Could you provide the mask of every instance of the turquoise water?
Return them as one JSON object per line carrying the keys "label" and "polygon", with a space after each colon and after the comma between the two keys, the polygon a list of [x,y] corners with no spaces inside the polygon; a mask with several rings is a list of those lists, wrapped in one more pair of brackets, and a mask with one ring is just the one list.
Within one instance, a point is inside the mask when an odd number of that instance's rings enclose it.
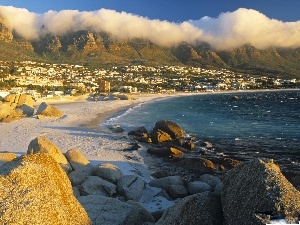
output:
{"label": "turquoise water", "polygon": [[[286,160],[297,164],[300,160],[300,90],[288,91],[284,91],[279,91],[242,92],[228,93],[216,93],[177,97],[164,99],[138,105],[109,120],[107,124],[118,124],[128,131],[140,126],[145,126],[148,130],[152,129],[156,121],[164,119],[174,121],[179,125],[188,133],[195,136],[204,141],[209,141],[216,147],[216,151],[224,153],[233,156],[251,157],[256,156],[275,158],[279,160]],[[238,96],[237,100],[234,96]]]}

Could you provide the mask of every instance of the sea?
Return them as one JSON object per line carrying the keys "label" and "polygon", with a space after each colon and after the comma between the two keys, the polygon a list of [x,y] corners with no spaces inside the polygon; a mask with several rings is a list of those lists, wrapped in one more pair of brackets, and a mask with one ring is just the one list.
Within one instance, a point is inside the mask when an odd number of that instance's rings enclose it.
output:
{"label": "sea", "polygon": [[240,160],[248,160],[255,157],[272,158],[285,169],[291,171],[300,172],[300,89],[293,90],[239,91],[225,93],[219,92],[201,94],[197,94],[160,99],[140,104],[125,111],[120,112],[101,125],[107,126],[110,125],[119,125],[126,131],[131,131],[138,127],[142,126],[146,127],[148,131],[152,130],[156,121],[163,120],[169,120],[178,124],[182,129],[186,131],[187,135],[195,137],[199,140],[211,143],[213,147],[214,154],[234,158]]}

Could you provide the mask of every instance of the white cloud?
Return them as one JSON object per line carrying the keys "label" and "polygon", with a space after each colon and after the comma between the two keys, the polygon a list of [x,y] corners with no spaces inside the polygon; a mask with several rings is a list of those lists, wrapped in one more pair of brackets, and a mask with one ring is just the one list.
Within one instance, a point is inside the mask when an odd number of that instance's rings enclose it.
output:
{"label": "white cloud", "polygon": [[258,48],[279,47],[300,47],[300,21],[294,22],[284,22],[269,18],[259,12],[254,10],[241,8],[233,12],[228,12],[220,14],[217,18],[204,17],[196,21],[188,21],[181,23],[174,23],[166,21],[154,20],[124,12],[117,12],[113,10],[103,9],[89,12],[85,11],[81,12],[76,10],[50,11],[43,14],[36,14],[24,9],[4,6],[0,6],[0,14],[7,20],[9,28],[27,39],[35,39],[44,34],[50,32],[61,36],[67,32],[87,29],[98,32],[103,31],[111,33],[115,38],[124,39],[139,37],[148,39],[154,43],[164,46],[170,46],[184,41],[194,45],[198,41],[206,41],[213,47],[217,49],[224,49],[238,47],[244,44],[251,44]]}

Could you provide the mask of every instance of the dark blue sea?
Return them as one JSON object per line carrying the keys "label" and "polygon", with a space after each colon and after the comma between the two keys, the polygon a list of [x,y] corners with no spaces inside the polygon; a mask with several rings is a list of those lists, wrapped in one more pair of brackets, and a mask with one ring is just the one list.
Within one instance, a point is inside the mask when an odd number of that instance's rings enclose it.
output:
{"label": "dark blue sea", "polygon": [[170,120],[176,123],[190,135],[195,136],[203,141],[207,141],[213,144],[216,154],[221,154],[239,159],[249,159],[255,157],[275,158],[279,164],[288,165],[300,170],[300,90],[281,90],[279,91],[239,92],[229,93],[215,93],[191,95],[163,99],[141,104],[117,115],[109,120],[106,124],[119,125],[127,131],[129,131],[141,126],[145,126],[149,131],[153,128],[156,121],[161,120]]}

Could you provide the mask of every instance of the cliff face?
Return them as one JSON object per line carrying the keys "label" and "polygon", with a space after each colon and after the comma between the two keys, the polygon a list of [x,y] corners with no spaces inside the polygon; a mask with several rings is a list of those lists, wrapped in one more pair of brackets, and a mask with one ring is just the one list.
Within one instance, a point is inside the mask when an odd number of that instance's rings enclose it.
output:
{"label": "cliff face", "polygon": [[8,43],[12,42],[13,38],[13,34],[12,33],[8,28],[6,25],[6,23],[5,19],[0,16],[0,40]]}
{"label": "cliff face", "polygon": [[[136,38],[128,40],[118,40],[108,33],[100,32],[99,33],[83,30],[69,33],[63,36],[59,36],[51,34],[44,35],[39,40],[31,41],[26,40],[10,30],[6,24],[6,21],[0,17],[0,50],[4,49],[6,55],[0,54],[0,60],[6,60],[11,58],[5,56],[12,53],[14,60],[28,59],[32,56],[39,58],[39,60],[45,60],[64,63],[78,63],[93,67],[97,66],[138,64],[149,65],[184,65],[197,66],[207,68],[225,68],[234,69],[255,74],[259,74],[290,75],[299,76],[300,64],[300,48],[296,49],[279,49],[273,48],[262,50],[257,49],[250,45],[245,45],[238,48],[224,51],[219,51],[212,49],[210,45],[206,43],[199,43],[193,46],[186,43],[181,43],[170,48],[166,48],[156,45],[148,40],[140,38]],[[7,44],[11,44],[10,48]]]}

